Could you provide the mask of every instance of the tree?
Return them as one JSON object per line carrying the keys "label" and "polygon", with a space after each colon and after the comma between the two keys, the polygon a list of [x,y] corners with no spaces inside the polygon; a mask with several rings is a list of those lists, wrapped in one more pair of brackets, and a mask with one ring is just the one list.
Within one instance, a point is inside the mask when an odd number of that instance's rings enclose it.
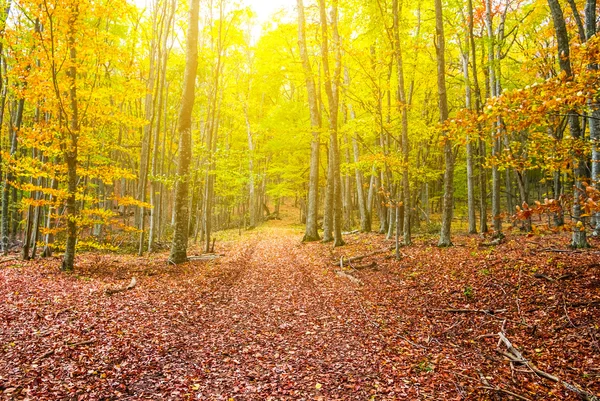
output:
{"label": "tree", "polygon": [[307,50],[304,8],[303,0],[297,0],[298,24],[298,42],[305,78],[305,82],[308,98],[312,135],[310,159],[310,169],[308,187],[308,196],[305,231],[303,241],[318,241],[320,238],[318,232],[318,196],[319,174],[319,164],[321,116],[317,103],[317,98],[314,78]]}
{"label": "tree", "polygon": [[[572,217],[576,224],[573,229],[571,246],[575,248],[584,248],[589,247],[586,236],[585,221],[579,200],[581,196],[585,195],[585,189],[583,184],[583,180],[585,176],[586,162],[581,153],[575,150],[573,155],[574,197]],[[558,47],[558,56],[560,68],[563,75],[563,79],[569,81],[573,79],[573,74],[571,66],[569,38],[565,23],[564,16],[558,0],[548,0],[555,31]],[[570,134],[574,140],[581,140],[583,136],[578,115],[575,111],[571,111],[568,115]]]}
{"label": "tree", "polygon": [[192,115],[195,97],[195,86],[198,63],[198,44],[199,0],[192,0],[190,5],[186,52],[186,63],[185,67],[183,91],[179,116],[178,132],[179,136],[179,153],[177,169],[177,180],[175,190],[174,218],[175,222],[174,232],[169,261],[176,264],[187,262],[188,228],[189,169],[191,160],[191,145]]}
{"label": "tree", "polygon": [[[452,244],[450,236],[453,211],[453,201],[454,159],[455,159],[451,140],[447,136],[444,140],[444,157],[445,161],[444,188],[442,212],[442,222],[440,238],[437,246],[451,246]],[[436,48],[437,70],[438,98],[440,114],[440,123],[444,123],[448,118],[448,106],[446,86],[445,41],[442,5],[441,0],[435,0],[436,31],[435,40]]]}
{"label": "tree", "polygon": [[[324,85],[329,107],[329,160],[325,212],[325,224],[332,224],[331,228],[324,226],[324,241],[333,240],[335,246],[341,246],[345,244],[342,238],[342,188],[340,170],[340,158],[338,134],[339,93],[341,69],[341,45],[338,30],[338,11],[337,0],[333,0],[331,11],[331,22],[334,64],[333,76],[331,73],[329,63],[329,49],[328,26],[325,1],[319,0],[321,31],[321,51],[324,76]],[[333,232],[333,238],[329,238],[330,233]]]}

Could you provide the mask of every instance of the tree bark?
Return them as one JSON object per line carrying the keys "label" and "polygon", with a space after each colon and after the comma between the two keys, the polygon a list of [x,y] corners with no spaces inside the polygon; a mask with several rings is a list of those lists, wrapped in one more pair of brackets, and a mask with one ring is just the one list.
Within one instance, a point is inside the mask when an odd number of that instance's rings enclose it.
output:
{"label": "tree bark", "polygon": [[333,77],[331,74],[329,64],[329,50],[328,25],[325,2],[324,0],[319,0],[321,31],[322,31],[321,44],[322,61],[325,79],[325,91],[328,99],[329,113],[330,155],[330,161],[332,178],[328,185],[328,196],[334,195],[329,205],[332,206],[332,227],[334,246],[341,246],[345,243],[342,238],[342,190],[340,170],[340,156],[338,138],[339,91],[340,84],[341,64],[341,53],[339,37],[337,25],[337,0],[333,0],[331,10],[331,21],[333,50],[335,63]]}
{"label": "tree bark", "polygon": [[[411,244],[411,204],[409,173],[409,150],[408,127],[408,103],[405,88],[404,69],[401,44],[400,39],[400,17],[402,10],[402,2],[397,0],[393,0],[393,14],[394,50],[396,59],[397,69],[398,90],[397,92],[399,113],[401,114],[401,136],[402,158],[403,163],[402,168],[402,176],[403,230],[403,240],[405,246]],[[400,209],[396,207],[396,214]],[[396,221],[400,220],[399,216]]]}
{"label": "tree bark", "polygon": [[[589,247],[587,240],[585,226],[585,217],[582,217],[582,210],[580,202],[580,196],[584,196],[586,192],[583,186],[583,180],[585,176],[586,163],[582,154],[573,154],[574,197],[573,202],[572,216],[574,223],[571,246],[575,248],[585,248]],[[565,80],[572,80],[573,76],[570,60],[570,56],[569,39],[563,13],[558,0],[548,0],[555,31],[558,47],[559,64]],[[569,129],[572,138],[577,141],[582,139],[583,135],[577,113],[573,111],[569,113]]]}
{"label": "tree bark", "polygon": [[[452,144],[449,138],[445,138],[444,151],[445,166],[444,181],[444,189],[442,213],[442,223],[439,243],[437,245],[443,247],[452,245],[451,238],[451,226],[453,214],[453,199],[454,159]],[[440,122],[443,123],[448,119],[448,107],[446,87],[445,68],[445,38],[444,34],[442,4],[441,0],[435,0],[436,35],[435,37],[437,65],[437,77],[440,117]]]}
{"label": "tree bark", "polygon": [[172,263],[178,264],[187,261],[188,229],[188,216],[189,168],[191,160],[191,135],[192,115],[195,97],[195,85],[198,62],[198,42],[199,0],[191,0],[188,33],[187,32],[186,61],[182,100],[179,116],[179,122],[178,131],[180,139],[179,144],[179,152],[177,170],[177,180],[175,190],[175,223],[173,239],[169,260]]}
{"label": "tree bark", "polygon": [[308,195],[305,232],[303,240],[307,242],[320,240],[318,232],[318,196],[320,137],[321,117],[317,102],[317,97],[313,71],[308,56],[305,34],[305,23],[304,6],[302,0],[297,0],[298,24],[298,44],[304,72],[307,91],[312,134],[310,164]]}
{"label": "tree bark", "polygon": [[76,201],[77,184],[78,144],[80,127],[78,106],[77,89],[77,72],[76,27],[79,17],[79,7],[78,0],[74,0],[71,5],[70,15],[68,21],[68,27],[67,40],[69,52],[70,64],[67,74],[70,82],[68,94],[69,99],[70,119],[70,123],[68,128],[67,141],[64,152],[64,158],[67,164],[68,192],[66,203],[67,213],[67,234],[66,247],[62,265],[62,269],[66,271],[73,271],[76,244],[77,240],[77,219],[78,209]]}

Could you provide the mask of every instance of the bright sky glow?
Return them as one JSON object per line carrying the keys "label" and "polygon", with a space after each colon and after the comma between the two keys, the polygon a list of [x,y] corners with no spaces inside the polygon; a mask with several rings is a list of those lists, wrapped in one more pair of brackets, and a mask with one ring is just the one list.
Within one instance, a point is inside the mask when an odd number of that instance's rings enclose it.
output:
{"label": "bright sky glow", "polygon": [[[294,9],[296,2],[293,0],[241,0],[241,4],[249,7],[256,13],[257,19],[257,24],[254,29],[252,35],[255,40],[259,37],[262,30],[263,25],[271,20],[275,14],[277,14],[283,11],[289,15]],[[156,1],[157,0],[132,0],[139,8],[151,8]],[[230,0],[225,0],[231,5],[232,1]],[[201,3],[201,10],[202,8],[202,1]]]}

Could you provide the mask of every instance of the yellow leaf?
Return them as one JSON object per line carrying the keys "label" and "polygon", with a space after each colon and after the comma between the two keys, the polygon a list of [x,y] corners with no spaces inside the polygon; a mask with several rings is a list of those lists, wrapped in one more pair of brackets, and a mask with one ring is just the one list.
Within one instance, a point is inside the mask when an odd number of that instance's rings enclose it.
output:
{"label": "yellow leaf", "polygon": [[316,389],[319,390],[322,388],[322,384],[321,383],[317,383],[315,386]]}
{"label": "yellow leaf", "polygon": [[200,385],[196,383],[197,384],[193,384],[191,387],[192,389],[196,391],[199,390],[200,386]]}

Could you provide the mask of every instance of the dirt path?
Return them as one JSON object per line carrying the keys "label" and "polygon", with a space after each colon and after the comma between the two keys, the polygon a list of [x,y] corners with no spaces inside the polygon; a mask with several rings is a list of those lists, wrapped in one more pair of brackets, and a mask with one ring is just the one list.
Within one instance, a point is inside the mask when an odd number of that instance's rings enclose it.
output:
{"label": "dirt path", "polygon": [[[206,395],[237,394],[245,398],[263,399],[269,394],[287,395],[293,398],[316,398],[322,393],[347,399],[349,393],[358,399],[366,399],[381,383],[378,355],[382,348],[376,331],[368,329],[373,325],[364,313],[361,298],[351,284],[335,276],[320,263],[310,259],[305,246],[301,246],[288,236],[279,236],[275,233],[272,237],[254,242],[247,246],[253,251],[243,253],[244,257],[234,263],[240,265],[240,274],[227,292],[227,302],[221,307],[216,308],[214,318],[208,326],[208,336],[217,344],[226,344],[226,351],[209,352],[205,359],[214,361],[202,390]],[[227,378],[220,390],[214,389],[214,383]]]}

